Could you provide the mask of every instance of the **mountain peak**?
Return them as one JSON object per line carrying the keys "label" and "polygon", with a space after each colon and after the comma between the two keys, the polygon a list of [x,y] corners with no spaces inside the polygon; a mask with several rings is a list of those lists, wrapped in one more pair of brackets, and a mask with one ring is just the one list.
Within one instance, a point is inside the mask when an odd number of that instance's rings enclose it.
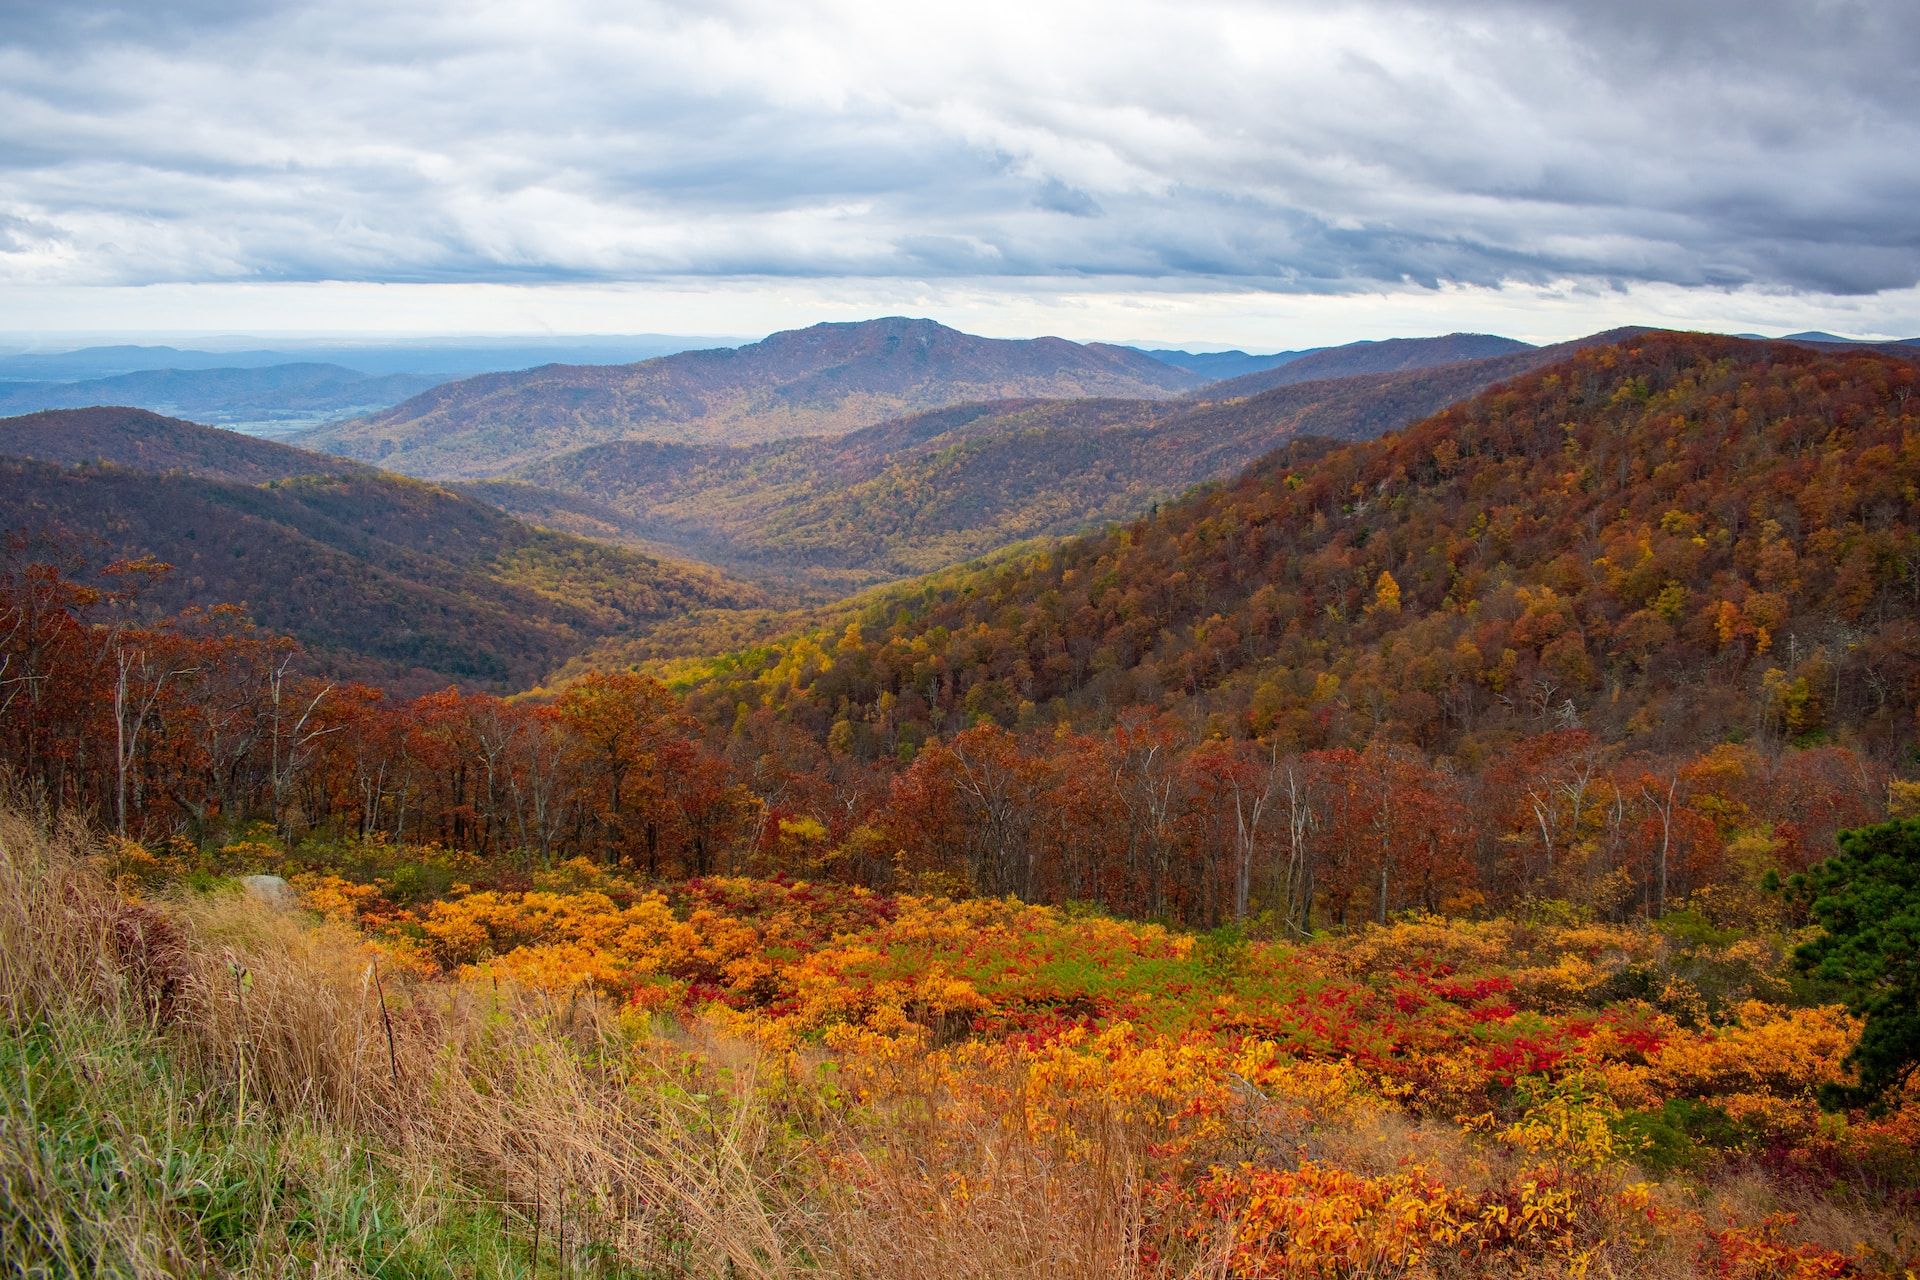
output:
{"label": "mountain peak", "polygon": [[858,321],[828,321],[796,329],[777,331],[759,342],[737,349],[742,353],[757,351],[776,352],[804,350],[810,348],[843,348],[853,351],[874,350],[893,344],[913,343],[922,346],[943,343],[987,342],[993,340],[974,337],[930,319],[899,316],[891,316]]}
{"label": "mountain peak", "polygon": [[449,383],[373,417],[321,428],[303,439],[323,448],[419,475],[470,479],[501,476],[571,449],[623,440],[740,444],[803,436],[836,436],[897,417],[975,401],[1027,398],[1167,398],[1200,384],[1201,377],[1126,348],[1072,342],[1061,338],[995,339],[969,334],[926,318],[891,316],[862,321],[830,322],[778,333],[740,348],[685,353],[620,367],[551,367]]}

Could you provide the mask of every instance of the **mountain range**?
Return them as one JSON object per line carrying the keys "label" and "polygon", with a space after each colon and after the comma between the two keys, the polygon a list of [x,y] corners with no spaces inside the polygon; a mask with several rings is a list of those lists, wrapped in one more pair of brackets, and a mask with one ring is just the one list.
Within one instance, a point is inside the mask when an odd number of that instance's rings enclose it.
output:
{"label": "mountain range", "polygon": [[[891,319],[786,332],[737,351],[692,352],[621,368],[554,367],[445,384],[382,414],[305,433],[301,442],[454,483],[523,517],[589,536],[640,539],[814,599],[951,563],[1031,537],[1057,535],[1132,516],[1196,483],[1225,477],[1295,434],[1361,438],[1394,429],[1555,354],[1492,335],[1455,334],[1280,354],[1232,380],[1216,381],[1135,350],[1054,340],[1002,341],[967,336],[929,321]],[[889,410],[922,402],[939,406],[899,415]]]}
{"label": "mountain range", "polygon": [[1920,337],[1890,340],[1849,338],[1823,331],[1813,330],[1788,334],[1776,339],[1771,339],[1764,335],[1752,333],[1737,335],[1746,338],[1764,341],[1773,340],[1805,344],[1842,347],[1864,347],[1881,348],[1920,347]]}
{"label": "mountain range", "polygon": [[1226,379],[1277,367],[1321,348],[1286,351],[1257,356],[1240,350],[1196,352],[1174,349],[1135,347],[1139,351],[1164,363],[1187,370],[1211,381]]}
{"label": "mountain range", "polygon": [[[50,412],[0,422],[0,490],[18,524],[60,527],[94,536],[108,555],[153,554],[178,565],[161,603],[236,601],[321,652],[334,667],[409,688],[449,679],[496,688],[519,687],[694,612],[814,603],[1020,547],[1123,524],[1280,456],[1300,460],[1412,427],[1463,403],[1491,403],[1588,351],[1672,350],[1673,337],[1626,329],[1541,349],[1482,334],[1324,348],[1239,377],[1194,387],[1198,375],[1160,364],[1146,395],[978,397],[843,432],[737,444],[528,428],[506,457],[486,450],[486,433],[421,434],[409,458],[444,462],[455,475],[422,484],[370,465],[127,409]],[[1142,353],[1049,340],[1022,344],[971,338],[926,322],[894,320],[793,331],[736,352],[701,352],[599,371],[612,378],[687,390],[688,422],[735,422],[750,436],[775,430],[749,410],[757,402],[785,421],[806,402],[815,422],[921,396],[959,395],[1028,378],[1048,387],[1133,376],[1156,365]],[[581,369],[553,368],[438,387],[457,404],[500,384],[547,415]],[[1793,347],[1716,338],[1724,353],[1768,352],[1766,369],[1786,367],[1778,351],[1841,352],[1803,340]]]}
{"label": "mountain range", "polygon": [[1296,383],[1371,374],[1401,373],[1535,350],[1532,345],[1498,335],[1455,333],[1437,337],[1364,341],[1306,352],[1280,365],[1254,371],[1208,386],[1198,393],[1210,399],[1233,399]]}
{"label": "mountain range", "polygon": [[[1222,480],[1293,437],[1361,440],[1400,428],[1495,383],[1561,358],[1585,344],[1615,340],[1625,331],[1546,348],[1463,335],[1323,351],[1307,358],[1326,376],[1248,392],[1252,378],[1220,382],[1179,398],[989,401],[916,415],[831,438],[801,438],[750,446],[693,445],[627,440],[565,452],[468,491],[534,521],[592,536],[632,536],[814,600],[958,562],[1030,538],[1066,534],[1133,517],[1199,483]],[[1507,353],[1460,360],[1461,351],[1494,350]],[[1385,364],[1400,371],[1334,374]]]}
{"label": "mountain range", "polygon": [[447,380],[565,360],[581,364],[625,363],[702,346],[699,340],[661,335],[622,337],[496,340],[382,341],[289,344],[286,349],[211,350],[128,344],[0,355],[0,415],[103,405],[139,407],[267,436],[282,436],[334,420],[377,412]]}

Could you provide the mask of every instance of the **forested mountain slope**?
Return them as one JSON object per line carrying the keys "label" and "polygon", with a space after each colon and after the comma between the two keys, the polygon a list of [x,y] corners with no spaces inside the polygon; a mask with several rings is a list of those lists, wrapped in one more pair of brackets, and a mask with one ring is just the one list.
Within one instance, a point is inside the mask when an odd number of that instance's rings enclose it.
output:
{"label": "forested mountain slope", "polygon": [[902,587],[826,630],[741,655],[693,693],[712,716],[762,704],[824,738],[844,721],[843,738],[878,753],[989,717],[1005,725],[1105,722],[1129,707],[1190,707],[1193,721],[1303,749],[1393,739],[1470,757],[1515,734],[1571,725],[1647,746],[1711,743],[1730,735],[1911,745],[1920,683],[1920,409],[1914,364],[1873,353],[1845,354],[1707,336],[1654,333],[1586,351],[1375,442],[1272,456],[1234,482],[1160,509],[1156,516],[970,575],[948,574],[918,593]]}
{"label": "forested mountain slope", "polygon": [[1165,397],[1200,384],[1201,377],[1126,348],[1048,338],[1020,341],[981,339],[926,320],[891,318],[784,332],[740,348],[687,352],[625,366],[551,366],[448,383],[372,417],[317,429],[300,442],[412,474],[461,479],[499,476],[570,449],[622,439],[706,443],[749,443],[796,436],[839,434],[909,413],[972,401],[1011,397]]}
{"label": "forested mountain slope", "polygon": [[[739,448],[620,442],[579,450],[527,469],[522,476],[537,486],[597,502],[621,514],[625,530],[739,573],[834,594],[964,561],[1021,538],[1074,531],[1104,519],[1124,518],[1191,482],[1186,475],[1157,475],[1139,464],[1143,442],[1159,408],[1153,401],[1089,400],[983,402],[906,418],[832,439],[799,439]],[[490,485],[475,489],[476,495],[511,504],[515,496]],[[561,527],[576,527],[564,518],[528,511]]]}
{"label": "forested mountain slope", "polygon": [[128,409],[44,413],[0,422],[0,503],[6,531],[70,542],[97,561],[152,556],[175,567],[147,595],[156,610],[237,602],[260,625],[293,635],[335,670],[408,691],[458,682],[506,690],[521,687],[593,642],[646,622],[704,605],[752,603],[756,594],[713,572],[530,527],[484,504],[429,484],[231,433]]}
{"label": "forested mountain slope", "polygon": [[[724,859],[875,885],[941,885],[1212,925],[1231,918],[1296,933],[1402,911],[1531,911],[1542,898],[1593,918],[1656,917],[1687,901],[1715,928],[1779,918],[1772,888],[1831,849],[1835,830],[1869,821],[1909,788],[1920,696],[1920,410],[1914,364],[1882,355],[1657,333],[1579,352],[1391,436],[1353,444],[1304,439],[1229,483],[1164,506],[1159,513],[1043,550],[957,567],[816,613],[802,633],[761,641],[778,618],[717,610],[703,629],[673,600],[662,623],[682,652],[732,652],[655,669],[686,696],[620,664],[575,657],[578,677],[532,699],[443,692],[408,704],[343,689],[326,712],[343,729],[311,762],[290,820],[269,753],[251,781],[208,768],[190,753],[223,729],[230,692],[263,706],[257,680],[241,691],[211,677],[168,686],[182,706],[171,744],[138,764],[144,789],[127,802],[159,830],[187,776],[195,795],[270,806],[280,820],[429,833],[453,847],[589,848],[646,872],[707,875]],[[540,656],[579,654],[597,625],[619,635],[660,602],[593,593],[631,586],[620,553],[528,532],[503,516],[422,483],[363,474],[255,484],[17,461],[6,468],[25,495],[54,494],[128,547],[182,562],[174,581],[264,612],[274,606],[313,644],[509,686]],[[179,635],[192,621],[122,633],[114,608],[78,608],[65,624],[35,603],[55,586],[19,559],[0,567],[31,628],[9,643],[46,672],[35,636],[55,635],[70,690],[87,690],[54,734],[31,708],[13,717],[55,774],[114,722],[113,663],[142,653],[232,651],[244,672],[260,672],[251,647]],[[93,757],[70,779],[95,804],[122,805],[117,776]]]}

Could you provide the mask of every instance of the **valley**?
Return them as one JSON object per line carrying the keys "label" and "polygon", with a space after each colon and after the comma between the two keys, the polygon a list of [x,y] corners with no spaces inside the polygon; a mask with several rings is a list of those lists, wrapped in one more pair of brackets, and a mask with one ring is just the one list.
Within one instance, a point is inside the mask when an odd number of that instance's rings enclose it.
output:
{"label": "valley", "polygon": [[[1358,344],[1316,352],[1265,373],[1200,386],[1176,397],[1125,398],[1079,394],[971,401],[838,433],[770,426],[789,437],[758,444],[692,442],[673,438],[645,411],[603,404],[602,443],[580,444],[574,427],[538,433],[551,452],[535,461],[497,452],[484,438],[461,435],[458,463],[420,463],[421,474],[470,486],[467,491],[529,519],[588,536],[623,537],[692,557],[809,601],[933,570],[1030,539],[1075,533],[1134,516],[1198,483],[1224,478],[1296,435],[1358,440],[1398,428],[1499,380],[1552,360],[1578,344],[1540,350],[1484,335]],[[899,371],[861,363],[894,339],[895,320],[843,328],[855,362],[816,377],[846,380],[899,377]],[[515,390],[519,409],[539,421],[578,395],[565,382],[586,372],[558,370]],[[1074,344],[1058,344],[1046,358],[1071,358],[1046,374],[1006,372],[1004,386],[1081,386],[1086,379]],[[495,391],[458,384],[446,393],[462,401]],[[964,382],[940,394],[959,399],[982,383]],[[777,335],[769,344],[793,347],[804,335]],[[881,412],[849,399],[844,413]],[[1161,381],[1195,376],[1163,366]],[[978,357],[1011,358],[988,343]]]}

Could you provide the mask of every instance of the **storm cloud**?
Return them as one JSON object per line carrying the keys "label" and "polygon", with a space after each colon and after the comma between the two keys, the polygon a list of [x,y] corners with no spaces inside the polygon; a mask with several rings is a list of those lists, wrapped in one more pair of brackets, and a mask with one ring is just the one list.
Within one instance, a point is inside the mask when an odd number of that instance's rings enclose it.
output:
{"label": "storm cloud", "polygon": [[1908,0],[1318,4],[977,2],[962,6],[559,0],[475,3],[14,0],[0,19],[0,283],[99,285],[245,281],[540,282],[763,278],[1196,280],[1289,294],[1582,281],[1868,295],[1920,282],[1920,7]]}

